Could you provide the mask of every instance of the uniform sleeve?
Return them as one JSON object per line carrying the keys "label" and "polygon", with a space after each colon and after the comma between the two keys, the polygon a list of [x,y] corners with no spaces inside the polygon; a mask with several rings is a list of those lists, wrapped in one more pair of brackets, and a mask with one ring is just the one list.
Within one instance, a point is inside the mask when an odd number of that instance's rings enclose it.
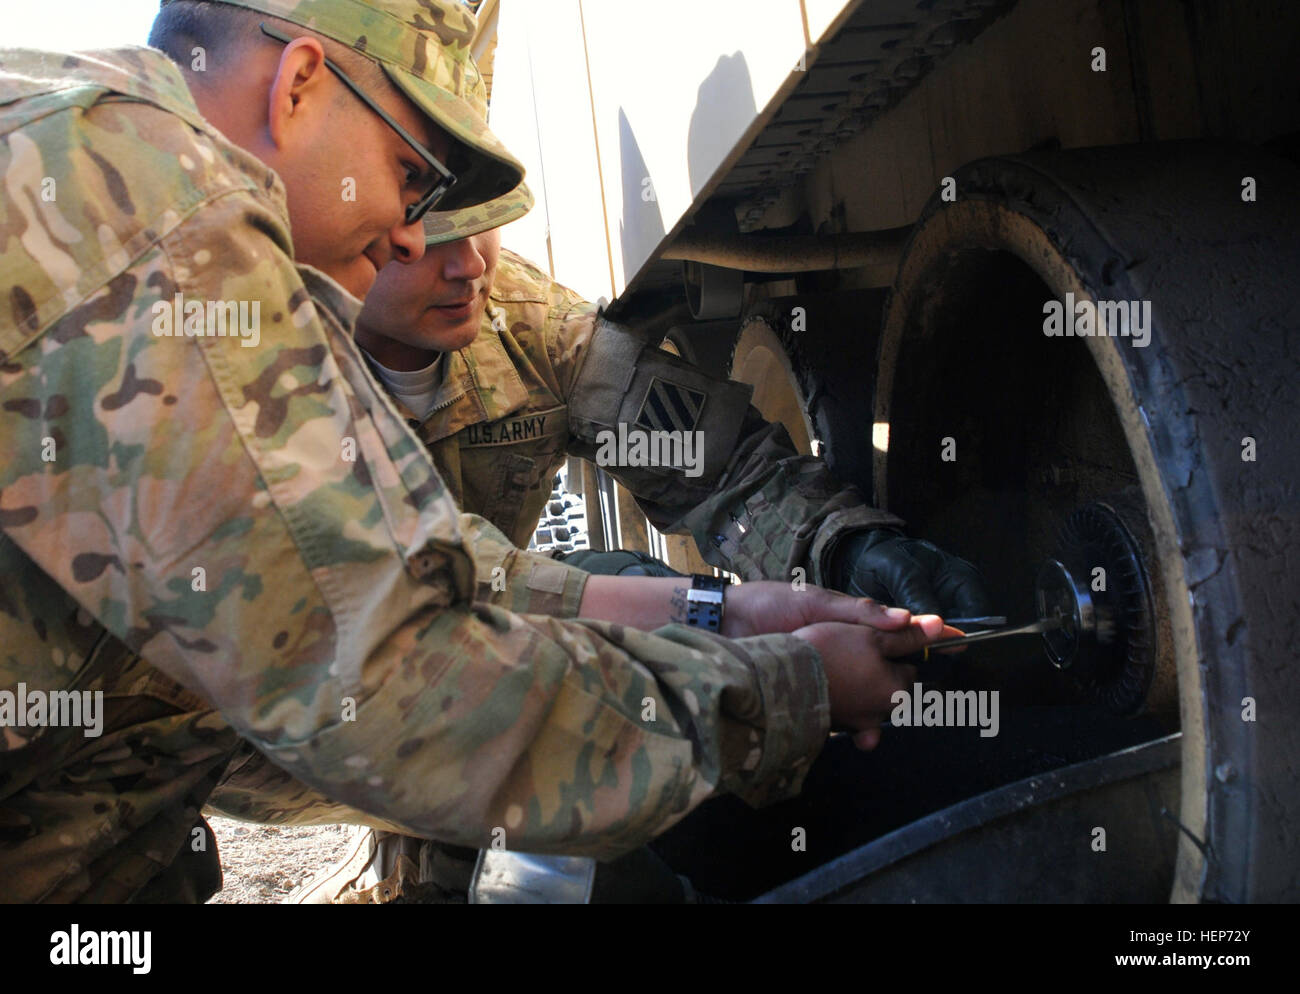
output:
{"label": "uniform sleeve", "polygon": [[[0,469],[0,527],[97,621],[155,666],[205,697],[240,734],[301,782],[410,833],[483,847],[503,828],[509,848],[611,856],[641,844],[717,791],[733,791],[756,805],[796,793],[828,730],[826,687],[818,657],[808,644],[783,634],[731,641],[674,625],[651,634],[597,622],[517,612],[477,598],[476,548],[494,540],[481,519],[459,515],[422,445],[368,375],[347,329],[357,304],[319,273],[292,264],[280,219],[251,195],[231,192],[202,207],[0,369],[0,427],[11,456]],[[240,334],[210,335],[213,306],[241,328]]]}
{"label": "uniform sleeve", "polygon": [[650,485],[638,502],[654,525],[662,531],[690,531],[705,559],[748,579],[790,579],[797,567],[805,569],[807,581],[822,586],[832,585],[829,567],[837,541],[852,531],[870,527],[903,525],[901,518],[868,505],[857,487],[837,481],[821,459],[798,454],[783,424],[766,422],[755,408],[748,406],[729,461],[709,493],[697,503],[682,503],[679,489]]}
{"label": "uniform sleeve", "polygon": [[[632,493],[649,520],[662,532],[692,534],[704,559],[748,579],[790,579],[795,568],[803,568],[810,583],[829,584],[828,567],[836,543],[847,533],[861,528],[903,524],[896,515],[868,506],[858,488],[836,481],[822,460],[798,454],[783,425],[766,422],[749,402],[750,388],[740,383],[718,380],[617,325],[576,314],[555,323],[553,334],[562,342],[558,352],[565,359],[573,453],[600,464]],[[617,451],[620,424],[627,429],[652,427],[693,432],[701,443],[679,469],[631,465],[608,457]]]}
{"label": "uniform sleeve", "polygon": [[586,571],[567,566],[544,553],[522,550],[513,545],[509,539],[487,520],[477,515],[466,514],[462,517],[463,531],[471,545],[471,553],[475,562],[477,587],[476,598],[480,603],[491,604],[516,613],[543,614],[566,618],[577,617],[589,575]]}

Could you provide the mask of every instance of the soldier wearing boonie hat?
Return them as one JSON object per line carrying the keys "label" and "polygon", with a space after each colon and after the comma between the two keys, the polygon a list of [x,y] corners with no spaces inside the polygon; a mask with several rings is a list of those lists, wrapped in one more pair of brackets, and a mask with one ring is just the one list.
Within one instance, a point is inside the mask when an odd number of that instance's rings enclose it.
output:
{"label": "soldier wearing boonie hat", "polygon": [[[829,535],[899,520],[866,505],[858,491],[838,483],[821,460],[796,454],[782,426],[769,424],[748,407],[748,389],[712,379],[631,332],[597,316],[597,308],[500,244],[499,226],[525,213],[531,198],[523,188],[476,208],[425,215],[426,255],[412,266],[387,268],[365,302],[356,333],[376,375],[427,449],[462,510],[484,517],[520,547],[527,546],[551,493],[551,480],[566,456],[598,457],[592,434],[619,421],[627,401],[642,401],[653,378],[707,395],[707,415],[699,419],[705,445],[725,453],[717,473],[699,478],[678,469],[607,464],[605,470],[629,488],[652,521],[687,525],[711,560],[753,580],[782,577],[797,566],[826,583],[825,566],[818,553]],[[293,897],[302,901],[464,900],[477,855],[474,851],[382,832],[356,837],[347,857],[303,886]],[[339,804],[315,795],[256,755],[248,755],[215,790],[210,803],[224,813],[268,823],[313,823],[351,820]],[[682,885],[673,871],[645,849],[595,873],[598,889],[605,893],[683,898]],[[579,550],[562,556],[564,563],[597,574],[675,576],[666,565],[640,552]],[[472,297],[471,315],[438,316],[439,304]],[[700,825],[689,817],[674,831],[679,843]],[[707,544],[724,527],[735,537],[722,545]]]}
{"label": "soldier wearing boonie hat", "polygon": [[[470,206],[507,194],[521,182],[525,169],[488,128],[486,121],[486,90],[469,48],[475,31],[475,17],[467,7],[452,0],[204,0],[209,3],[259,12],[306,28],[349,47],[378,64],[393,84],[458,143],[453,164],[458,181],[437,206],[444,211]],[[162,0],[163,11],[178,0]]]}
{"label": "soldier wearing boonie hat", "polygon": [[[713,453],[723,453],[703,480],[669,467],[608,466],[653,520],[687,524],[710,560],[747,578],[784,577],[797,566],[822,583],[830,582],[823,552],[845,532],[902,523],[896,517],[866,505],[859,492],[836,481],[819,459],[799,458],[779,425],[769,425],[749,407],[747,389],[712,379],[629,331],[597,317],[597,307],[545,275],[537,266],[485,236],[527,213],[534,199],[524,182],[506,195],[467,209],[428,212],[424,218],[426,257],[409,267],[391,267],[368,296],[356,332],[377,377],[426,446],[462,509],[485,518],[521,547],[528,545],[550,492],[550,481],[566,455],[595,456],[594,432],[617,423],[627,396],[645,394],[626,385],[659,379],[707,395],[707,415],[695,424]],[[302,887],[294,899],[315,902],[392,900],[416,893],[464,899],[475,852],[381,831],[357,837],[347,857]],[[351,820],[346,808],[311,792],[247,749],[212,795],[213,807],[236,816],[271,823],[316,823]],[[639,552],[582,550],[560,558],[592,574],[677,576],[667,565]],[[676,877],[644,850],[615,869],[601,867],[597,879],[627,885],[631,893],[681,890]],[[434,318],[435,307],[453,285],[452,297],[488,295],[477,320]],[[392,345],[410,345],[397,369],[383,365]],[[731,534],[726,544],[709,546],[721,520]],[[446,279],[443,266],[452,257],[461,282]],[[762,511],[751,507],[745,495],[763,493]],[[797,533],[786,526],[791,520],[805,523]],[[747,458],[729,462],[738,450]],[[798,462],[798,474],[784,472]]]}
{"label": "soldier wearing boonie hat", "polygon": [[523,217],[534,206],[534,198],[526,183],[521,183],[505,195],[473,207],[449,211],[432,211],[425,215],[423,222],[426,246],[442,244],[485,232]]}
{"label": "soldier wearing boonie hat", "polygon": [[[586,574],[511,546],[481,519],[462,514],[431,460],[368,374],[350,332],[359,304],[328,266],[330,222],[366,241],[345,259],[424,248],[410,209],[425,200],[397,163],[422,121],[403,105],[384,114],[400,141],[379,126],[380,93],[337,113],[370,139],[319,131],[325,150],[285,131],[272,147],[260,137],[312,108],[321,44],[284,30],[293,24],[364,55],[455,143],[443,166],[458,176],[438,207],[468,210],[518,189],[523,172],[476,116],[468,10],[449,0],[223,1],[205,7],[265,17],[281,52],[253,44],[239,54],[270,74],[271,102],[259,72],[215,73],[201,85],[158,50],[138,47],[84,53],[0,52],[0,174],[12,195],[1,200],[0,417],[0,558],[0,826],[0,898],[11,901],[203,900],[221,884],[215,841],[199,812],[243,740],[309,789],[348,805],[367,823],[468,846],[487,845],[504,825],[512,848],[609,856],[632,850],[718,790],[758,803],[795,794],[827,735],[829,708],[822,657],[806,638],[776,632],[730,641],[671,626],[649,633],[631,625],[581,621]],[[304,203],[301,194],[331,155],[377,166],[357,202],[341,201],[333,177]],[[648,728],[624,702],[654,699],[659,719]],[[21,723],[11,720],[14,701],[32,702]],[[489,581],[499,567],[509,580],[504,591]],[[744,622],[738,597],[727,621]]]}

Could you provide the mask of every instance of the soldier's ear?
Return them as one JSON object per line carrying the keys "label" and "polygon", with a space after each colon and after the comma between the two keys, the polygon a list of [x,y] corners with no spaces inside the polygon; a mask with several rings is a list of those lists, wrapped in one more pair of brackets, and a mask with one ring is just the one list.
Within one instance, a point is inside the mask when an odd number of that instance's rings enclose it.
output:
{"label": "soldier's ear", "polygon": [[285,46],[272,77],[267,96],[268,127],[271,138],[278,148],[283,148],[296,118],[300,120],[309,102],[330,100],[328,81],[331,74],[325,63],[324,49],[317,39],[310,37],[299,37]]}

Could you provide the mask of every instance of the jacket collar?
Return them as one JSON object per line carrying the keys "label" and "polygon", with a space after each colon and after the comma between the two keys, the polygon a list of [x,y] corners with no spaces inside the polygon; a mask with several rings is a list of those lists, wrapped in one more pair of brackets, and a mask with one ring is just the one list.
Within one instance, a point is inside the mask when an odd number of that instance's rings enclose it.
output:
{"label": "jacket collar", "polygon": [[479,335],[470,346],[444,355],[442,374],[430,412],[423,422],[400,400],[392,398],[400,413],[410,422],[419,423],[419,433],[426,443],[432,443],[452,435],[471,425],[499,420],[523,408],[528,401],[529,393],[501,341],[500,334],[485,315]]}

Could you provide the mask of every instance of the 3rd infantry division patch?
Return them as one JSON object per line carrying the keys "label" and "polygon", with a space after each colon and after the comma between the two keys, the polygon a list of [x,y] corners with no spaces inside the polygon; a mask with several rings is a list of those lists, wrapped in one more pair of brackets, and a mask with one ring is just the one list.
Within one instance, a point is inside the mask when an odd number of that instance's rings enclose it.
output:
{"label": "3rd infantry division patch", "polygon": [[653,431],[693,431],[698,423],[706,397],[703,393],[657,377],[653,377],[635,421],[636,425]]}

